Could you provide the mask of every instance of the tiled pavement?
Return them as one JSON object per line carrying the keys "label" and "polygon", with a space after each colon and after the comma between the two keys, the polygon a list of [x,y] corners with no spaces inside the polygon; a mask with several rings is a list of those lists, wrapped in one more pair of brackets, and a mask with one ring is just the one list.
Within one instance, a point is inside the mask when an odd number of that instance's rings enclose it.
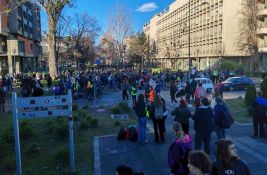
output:
{"label": "tiled pavement", "polygon": [[[166,127],[167,131],[166,136],[166,142],[163,144],[155,144],[153,138],[153,133],[148,133],[147,135],[149,142],[146,144],[142,145],[128,141],[117,141],[115,136],[109,136],[95,137],[94,148],[95,158],[94,162],[95,166],[94,173],[96,175],[113,175],[117,166],[121,164],[125,164],[130,166],[137,170],[141,170],[147,175],[166,175],[170,173],[167,163],[167,153],[169,144],[173,138],[173,133],[171,132],[172,118],[168,116],[166,123]],[[267,139],[254,139],[249,136],[252,134],[252,123],[244,124],[235,124],[226,133],[227,137],[233,140],[236,145],[239,155],[248,162],[251,171],[253,175],[267,175]],[[214,160],[214,154],[216,137],[213,132],[212,139],[212,148],[211,159]],[[193,135],[193,121],[190,124],[190,134]],[[109,97],[115,100],[112,102],[119,102],[113,98],[119,96],[114,94]],[[167,99],[167,105],[170,111],[172,107]],[[152,129],[152,124],[150,120],[148,123],[148,128]],[[163,96],[167,98],[168,92],[162,92]]]}

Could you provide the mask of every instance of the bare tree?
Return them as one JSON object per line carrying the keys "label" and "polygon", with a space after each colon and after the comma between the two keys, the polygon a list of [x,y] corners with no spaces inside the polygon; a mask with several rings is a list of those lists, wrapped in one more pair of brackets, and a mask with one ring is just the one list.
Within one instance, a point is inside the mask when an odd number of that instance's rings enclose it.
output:
{"label": "bare tree", "polygon": [[86,13],[82,14],[75,14],[72,20],[72,26],[70,30],[70,35],[72,39],[72,50],[73,48],[76,54],[75,57],[77,63],[81,63],[83,69],[85,68],[84,66],[86,61],[90,61],[92,62],[95,57],[96,53],[95,52],[95,41],[99,34],[100,30],[100,28],[95,18],[91,17]]}
{"label": "bare tree", "polygon": [[127,38],[131,35],[133,30],[132,27],[132,20],[129,12],[125,6],[121,4],[116,4],[114,12],[114,14],[109,15],[112,17],[109,19],[109,23],[108,32],[111,36],[114,41],[115,52],[117,57],[123,64],[123,60],[125,49],[124,50],[125,47]]}
{"label": "bare tree", "polygon": [[48,62],[49,68],[49,72],[52,78],[58,77],[58,73],[56,65],[56,29],[59,18],[62,12],[62,11],[66,5],[70,5],[72,4],[72,0],[8,0],[8,5],[9,9],[7,10],[7,14],[8,13],[22,4],[28,2],[41,6],[45,11],[47,15],[48,19],[48,31],[47,35],[49,47],[49,64]]}
{"label": "bare tree", "polygon": [[238,13],[239,17],[239,21],[240,31],[238,38],[237,43],[238,46],[240,51],[247,54],[252,55],[252,56],[257,54],[258,50],[257,34],[257,30],[259,27],[259,25],[257,17],[259,11],[258,0],[243,0],[241,5],[240,10]]}
{"label": "bare tree", "polygon": [[115,42],[112,38],[109,33],[105,33],[100,40],[99,46],[98,55],[105,58],[107,62],[108,61],[111,65],[111,61],[113,63],[116,63],[116,57],[115,46]]}
{"label": "bare tree", "polygon": [[57,24],[56,33],[56,66],[58,67],[59,60],[61,57],[61,62],[65,51],[66,51],[66,46],[67,46],[66,42],[70,41],[68,39],[67,41],[66,35],[68,34],[71,21],[69,16],[61,15]]}

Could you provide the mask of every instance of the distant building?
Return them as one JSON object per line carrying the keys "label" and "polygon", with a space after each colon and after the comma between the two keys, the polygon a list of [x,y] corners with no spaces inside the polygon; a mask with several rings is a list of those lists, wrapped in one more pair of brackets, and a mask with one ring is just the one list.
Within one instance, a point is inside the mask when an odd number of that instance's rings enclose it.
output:
{"label": "distant building", "polygon": [[7,5],[6,0],[0,0],[0,63],[0,73],[5,74],[9,73],[10,74],[21,72],[30,71],[36,71],[38,66],[38,58],[41,54],[41,48],[40,44],[41,38],[41,29],[40,8],[35,4],[29,2],[25,2],[20,5],[16,8],[12,8],[12,3],[11,6],[11,11],[7,13]]}
{"label": "distant building", "polygon": [[[165,9],[151,18],[149,22],[143,26],[143,30],[149,38],[150,43],[155,43],[157,53],[154,61],[160,62],[162,67],[176,69],[180,68],[181,69],[188,70],[189,60],[189,15],[190,17],[190,55],[192,59],[192,65],[196,66],[200,69],[204,69],[217,63],[221,58],[230,59],[246,66],[246,67],[250,67],[250,57],[239,50],[237,46],[237,38],[240,31],[238,23],[238,10],[243,0],[180,0],[176,0]],[[259,0],[259,5],[264,6],[265,0]],[[265,31],[261,35],[267,38],[267,32]],[[265,49],[261,48],[260,51],[267,52],[267,44]],[[267,18],[267,13],[264,13],[265,18]],[[207,4],[203,4],[204,1],[208,2]],[[190,1],[190,11],[189,10],[189,1]]]}

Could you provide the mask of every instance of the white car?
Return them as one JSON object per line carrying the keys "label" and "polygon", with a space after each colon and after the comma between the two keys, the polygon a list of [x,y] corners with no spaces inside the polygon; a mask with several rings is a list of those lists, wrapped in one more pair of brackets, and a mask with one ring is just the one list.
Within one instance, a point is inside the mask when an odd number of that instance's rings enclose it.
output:
{"label": "white car", "polygon": [[202,87],[204,87],[207,93],[208,92],[209,93],[214,91],[214,86],[212,82],[209,78],[195,78],[195,82],[196,80],[197,84],[202,83]]}

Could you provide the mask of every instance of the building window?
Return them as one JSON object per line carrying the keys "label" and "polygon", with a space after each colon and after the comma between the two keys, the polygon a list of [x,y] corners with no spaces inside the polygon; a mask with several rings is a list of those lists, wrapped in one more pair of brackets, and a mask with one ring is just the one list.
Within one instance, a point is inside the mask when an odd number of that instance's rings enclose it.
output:
{"label": "building window", "polygon": [[18,6],[18,16],[21,17],[22,17],[22,10],[21,6]]}
{"label": "building window", "polygon": [[19,52],[25,52],[25,45],[24,41],[18,41],[18,46]]}

